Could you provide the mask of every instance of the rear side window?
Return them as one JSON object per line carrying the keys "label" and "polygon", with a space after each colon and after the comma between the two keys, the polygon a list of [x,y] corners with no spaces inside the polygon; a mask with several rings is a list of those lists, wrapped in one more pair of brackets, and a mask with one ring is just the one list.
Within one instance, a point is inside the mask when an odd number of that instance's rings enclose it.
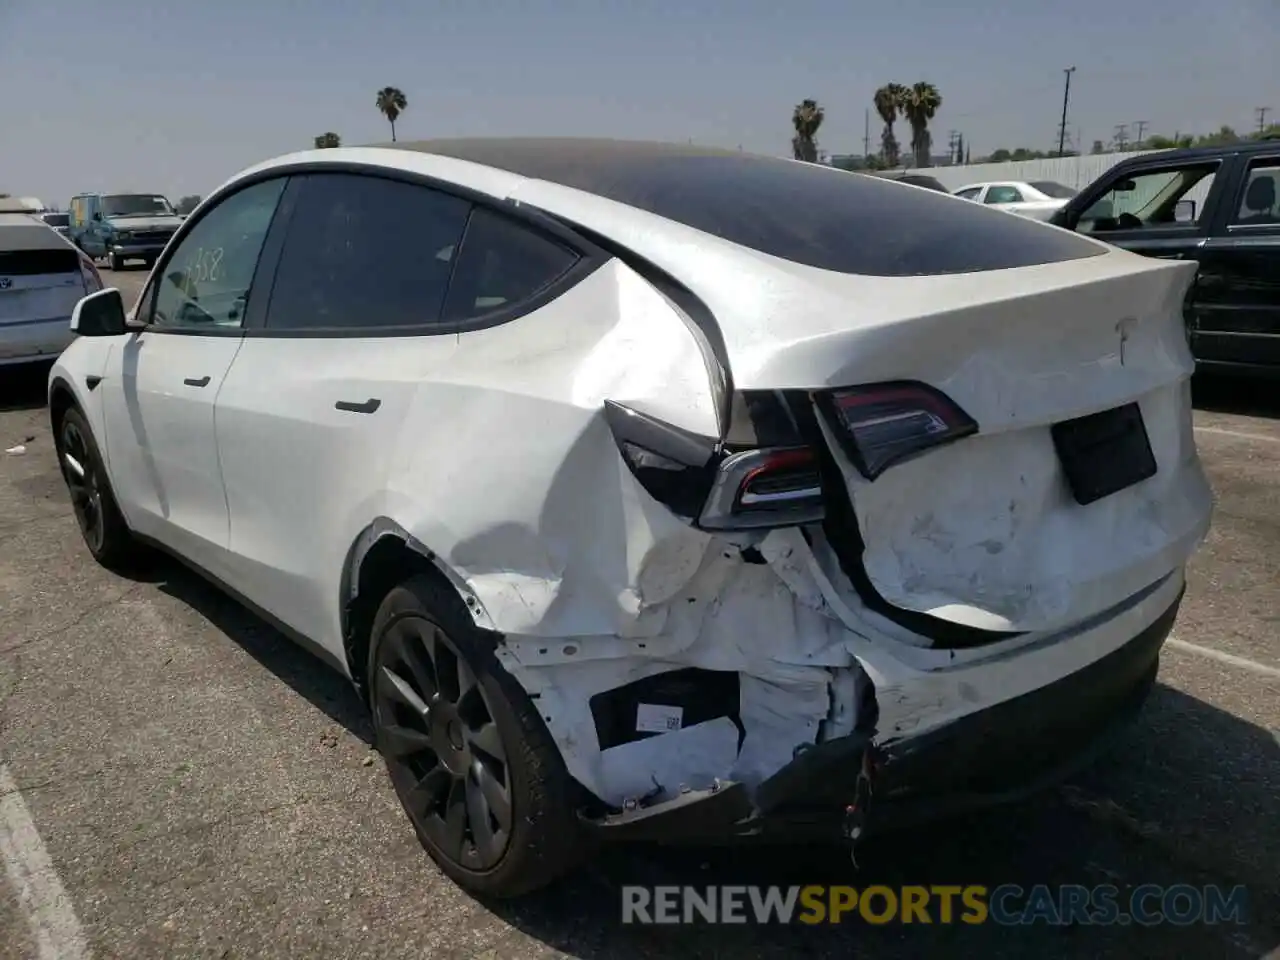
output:
{"label": "rear side window", "polygon": [[471,214],[448,293],[442,319],[451,322],[462,322],[530,300],[570,270],[579,258],[577,254],[560,244],[483,207],[476,207]]}
{"label": "rear side window", "polygon": [[279,263],[266,322],[268,330],[351,330],[429,325],[439,321],[452,267],[470,210],[470,202],[418,185],[372,176],[340,173],[309,175],[303,180]]}
{"label": "rear side window", "polygon": [[1021,192],[1014,186],[990,186],[984,199],[984,204],[1000,204],[1022,202],[1023,198]]}
{"label": "rear side window", "polygon": [[1269,158],[1255,161],[1251,165],[1244,183],[1237,212],[1232,222],[1237,225],[1280,225],[1280,158]]}
{"label": "rear side window", "polygon": [[980,187],[971,187],[958,191],[955,195],[963,199],[972,200],[981,192],[982,188]]}
{"label": "rear side window", "polygon": [[8,277],[19,276],[34,276],[65,273],[80,273],[79,254],[73,249],[44,249],[34,248],[22,250],[0,250],[0,276]]}

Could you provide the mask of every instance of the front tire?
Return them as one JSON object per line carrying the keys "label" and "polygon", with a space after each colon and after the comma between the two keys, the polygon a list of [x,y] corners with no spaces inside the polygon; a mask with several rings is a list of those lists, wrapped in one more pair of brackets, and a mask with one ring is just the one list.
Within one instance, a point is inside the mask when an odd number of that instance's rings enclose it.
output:
{"label": "front tire", "polygon": [[142,549],[127,527],[109,484],[103,462],[87,422],[80,411],[73,408],[65,413],[60,425],[56,446],[60,467],[71,497],[73,509],[84,541],[95,560],[104,567],[115,570],[129,566],[139,558]]}
{"label": "front tire", "polygon": [[575,818],[575,790],[559,752],[527,694],[496,661],[491,640],[477,629],[454,591],[429,576],[418,575],[389,592],[374,619],[367,677],[377,745],[399,798],[428,854],[452,880],[473,894],[498,898],[516,897],[544,887],[575,866],[585,853],[585,840]]}
{"label": "front tire", "polygon": [[119,271],[123,269],[124,263],[124,258],[112,252],[108,252],[108,260],[109,266],[112,271]]}

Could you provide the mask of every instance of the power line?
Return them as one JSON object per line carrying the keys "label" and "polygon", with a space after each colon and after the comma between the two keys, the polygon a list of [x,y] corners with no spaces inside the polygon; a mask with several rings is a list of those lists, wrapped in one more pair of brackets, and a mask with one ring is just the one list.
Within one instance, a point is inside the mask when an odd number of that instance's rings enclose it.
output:
{"label": "power line", "polygon": [[1118,151],[1123,152],[1128,145],[1128,124],[1121,123],[1116,125],[1114,134],[1113,141]]}
{"label": "power line", "polygon": [[1145,128],[1149,125],[1149,121],[1144,120],[1135,122],[1134,124],[1137,128],[1137,132],[1135,138],[1135,143],[1141,145],[1144,141],[1144,135]]}

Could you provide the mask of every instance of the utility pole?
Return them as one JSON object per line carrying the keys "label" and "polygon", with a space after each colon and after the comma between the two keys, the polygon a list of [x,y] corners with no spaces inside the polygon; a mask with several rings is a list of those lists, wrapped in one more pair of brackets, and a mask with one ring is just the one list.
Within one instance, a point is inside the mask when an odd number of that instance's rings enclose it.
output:
{"label": "utility pole", "polygon": [[1136,121],[1134,125],[1137,129],[1135,140],[1135,143],[1140,147],[1144,140],[1143,134],[1145,129],[1149,124],[1149,121]]}
{"label": "utility pole", "polygon": [[1115,129],[1114,142],[1117,148],[1118,152],[1125,152],[1128,145],[1128,124],[1118,124]]}
{"label": "utility pole", "polygon": [[869,145],[870,141],[869,128],[870,130],[869,111],[869,107],[864,114],[864,162],[869,157],[870,151]]}
{"label": "utility pole", "polygon": [[1271,112],[1271,107],[1258,107],[1255,108],[1258,118],[1258,132],[1261,133],[1265,130],[1265,123],[1266,115]]}
{"label": "utility pole", "polygon": [[948,153],[951,163],[954,165],[957,146],[957,131],[951,130],[948,135]]}
{"label": "utility pole", "polygon": [[1064,155],[1065,143],[1067,127],[1067,115],[1071,77],[1077,68],[1074,66],[1064,69],[1065,79],[1065,84],[1062,117],[1059,134],[1059,143],[1058,154],[1060,158]]}

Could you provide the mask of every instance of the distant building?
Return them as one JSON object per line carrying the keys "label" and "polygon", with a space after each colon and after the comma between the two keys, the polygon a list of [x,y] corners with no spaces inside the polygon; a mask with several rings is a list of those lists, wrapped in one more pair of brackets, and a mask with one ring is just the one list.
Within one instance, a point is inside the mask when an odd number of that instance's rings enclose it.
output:
{"label": "distant building", "polygon": [[0,200],[0,212],[7,213],[38,213],[47,210],[44,204],[39,198],[31,197],[6,197]]}

